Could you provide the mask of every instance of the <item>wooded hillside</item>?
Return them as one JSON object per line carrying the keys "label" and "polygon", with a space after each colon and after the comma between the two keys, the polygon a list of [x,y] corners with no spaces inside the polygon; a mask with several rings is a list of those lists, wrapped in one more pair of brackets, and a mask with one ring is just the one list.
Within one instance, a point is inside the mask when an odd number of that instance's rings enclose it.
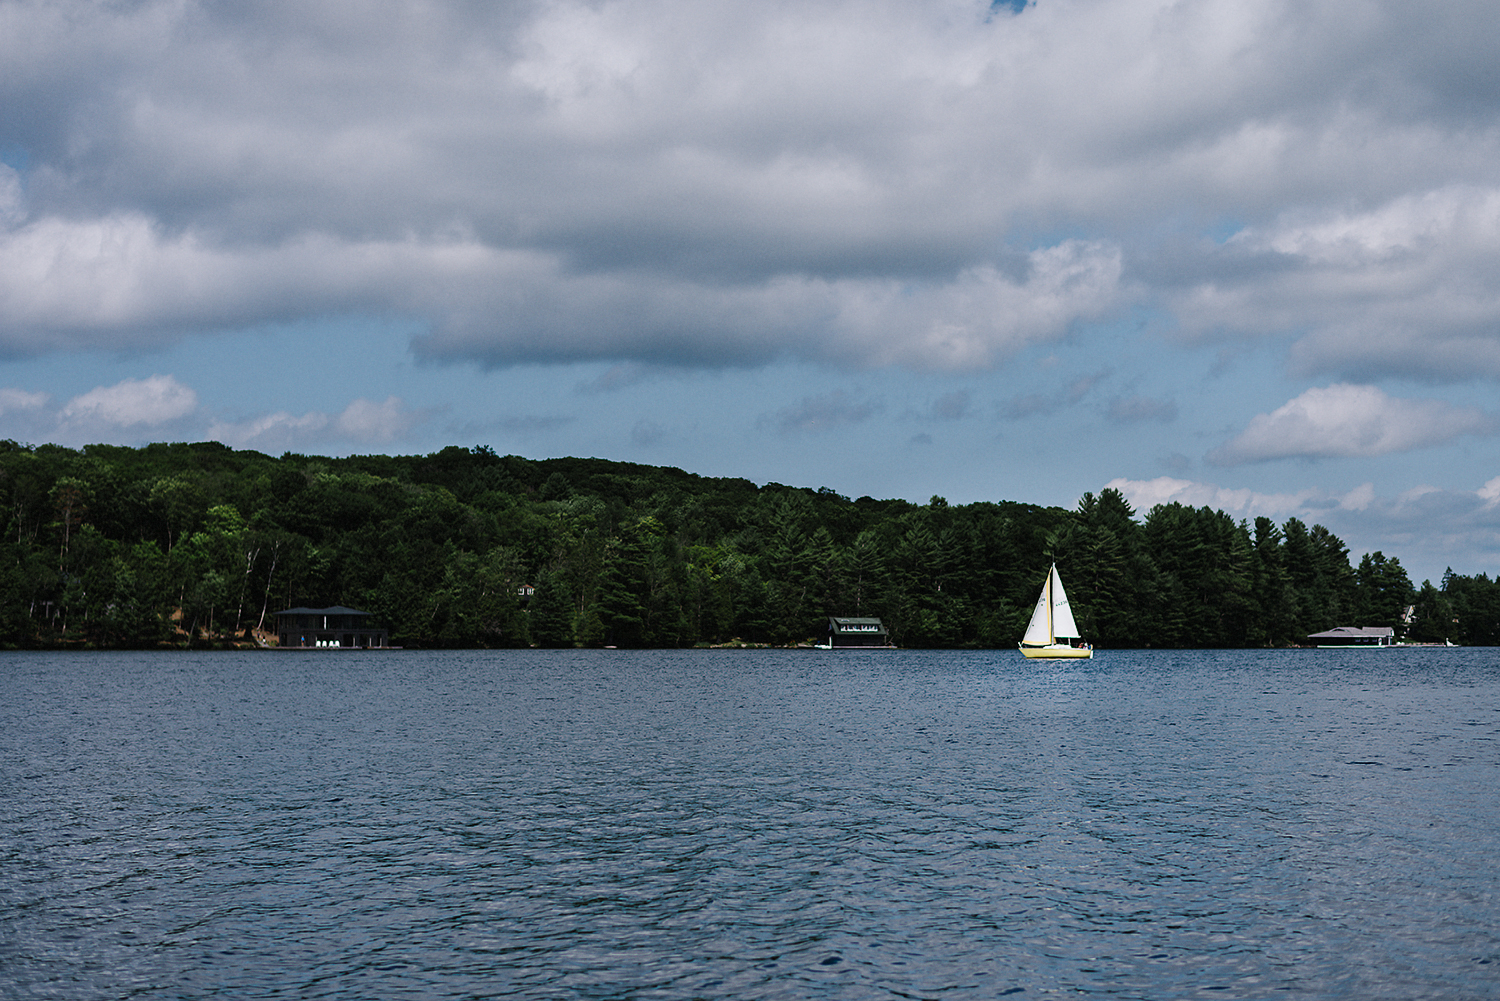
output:
{"label": "wooded hillside", "polygon": [[[530,459],[453,446],[428,456],[274,457],[211,443],[67,447],[0,442],[0,491],[6,532],[0,546],[0,644],[10,647],[203,645],[246,641],[282,607],[342,604],[373,612],[389,626],[393,643],[409,646],[684,646],[730,642],[789,644],[823,635],[827,615],[879,615],[898,645],[910,647],[1010,647],[1021,635],[1050,560],[1059,563],[1082,632],[1099,647],[1259,646],[1298,643],[1309,633],[1342,624],[1391,625],[1409,639],[1494,644],[1500,636],[1500,586],[1482,574],[1413,587],[1397,559],[1375,552],[1351,567],[1347,547],[1322,526],[1257,518],[1252,524],[1206,508],[1159,505],[1139,518],[1117,491],[1085,495],[1074,511],[1003,501],[956,505],[843,497],[836,493],[596,459]],[[1416,615],[1408,630],[1401,613],[1414,604]]]}

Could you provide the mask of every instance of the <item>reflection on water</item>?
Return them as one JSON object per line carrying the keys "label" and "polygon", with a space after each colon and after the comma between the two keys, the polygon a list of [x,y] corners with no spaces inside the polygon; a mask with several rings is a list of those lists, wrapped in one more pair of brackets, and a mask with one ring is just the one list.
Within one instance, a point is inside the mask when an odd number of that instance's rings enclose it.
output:
{"label": "reflection on water", "polygon": [[606,651],[421,653],[0,655],[0,996],[18,998],[992,998],[1001,996],[1482,998],[1500,995],[1500,660],[1489,650],[1100,653],[1093,662],[1026,662],[1013,652]]}

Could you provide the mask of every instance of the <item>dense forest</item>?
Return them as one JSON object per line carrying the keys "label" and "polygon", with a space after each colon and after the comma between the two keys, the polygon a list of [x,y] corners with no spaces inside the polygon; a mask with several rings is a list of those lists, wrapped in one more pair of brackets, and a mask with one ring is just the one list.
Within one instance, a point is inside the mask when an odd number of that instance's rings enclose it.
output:
{"label": "dense forest", "polygon": [[802,643],[824,635],[827,615],[880,616],[896,644],[908,647],[1008,647],[1022,634],[1050,560],[1061,567],[1081,630],[1099,647],[1283,646],[1335,625],[1391,625],[1406,639],[1490,645],[1500,640],[1500,582],[1452,574],[1415,589],[1398,560],[1376,552],[1351,565],[1347,547],[1322,526],[1257,518],[1253,524],[1207,508],[1160,504],[1139,517],[1115,490],[1085,495],[1074,510],[1001,501],[956,505],[844,497],[832,491],[692,475],[679,469],[575,458],[535,460],[454,446],[426,456],[274,457],[212,443],[67,447],[0,442],[0,491],[6,531],[0,545],[0,645],[11,648],[247,645],[271,636],[277,609],[344,604],[376,614],[403,646],[661,646]]}

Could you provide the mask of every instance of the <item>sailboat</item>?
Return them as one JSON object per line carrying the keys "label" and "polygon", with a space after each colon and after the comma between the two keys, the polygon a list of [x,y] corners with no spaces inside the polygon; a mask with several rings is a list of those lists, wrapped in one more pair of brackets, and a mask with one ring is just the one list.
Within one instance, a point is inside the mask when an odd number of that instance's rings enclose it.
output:
{"label": "sailboat", "polygon": [[1026,658],[1092,658],[1092,648],[1087,644],[1072,645],[1071,640],[1078,639],[1079,635],[1060,576],[1054,563],[1051,568],[1019,648]]}

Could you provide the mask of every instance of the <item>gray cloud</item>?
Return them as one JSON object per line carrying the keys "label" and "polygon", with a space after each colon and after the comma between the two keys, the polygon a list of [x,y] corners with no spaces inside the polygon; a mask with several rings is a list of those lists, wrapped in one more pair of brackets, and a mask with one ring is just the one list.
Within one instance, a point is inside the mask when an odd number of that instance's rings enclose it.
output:
{"label": "gray cloud", "polygon": [[1018,420],[1037,415],[1055,412],[1063,404],[1058,396],[1041,393],[1018,394],[997,404],[997,413],[1004,420]]}
{"label": "gray cloud", "polygon": [[577,384],[577,391],[582,394],[589,395],[620,390],[644,381],[653,374],[658,374],[659,370],[642,364],[631,362],[622,362],[611,366],[597,377]]}
{"label": "gray cloud", "polygon": [[631,431],[631,439],[633,443],[643,446],[649,446],[659,444],[665,439],[667,432],[666,428],[658,422],[643,419],[636,422]]}
{"label": "gray cloud", "polygon": [[1117,397],[1110,402],[1106,412],[1109,419],[1117,423],[1126,424],[1153,421],[1163,423],[1170,423],[1176,419],[1178,412],[1175,402],[1139,396]]}
{"label": "gray cloud", "polygon": [[[730,5],[671,0],[340,5],[0,0],[0,141],[25,153],[21,173],[0,169],[0,355],[152,347],[201,332],[330,314],[401,314],[425,323],[418,354],[491,366],[586,359],[697,366],[756,365],[777,358],[957,370],[994,365],[1138,300],[1163,305],[1193,337],[1299,332],[1295,365],[1352,379],[1398,370],[1436,378],[1500,377],[1500,128],[1500,40],[1487,31],[1489,5],[1460,0],[1427,10],[1398,0],[1309,4],[1055,0],[1015,11],[983,1],[915,5],[896,0]],[[1196,257],[1172,250],[1229,218],[1241,235]]]}
{"label": "gray cloud", "polygon": [[1444,381],[1480,375],[1500,379],[1500,187],[1450,186],[1394,199],[1367,211],[1288,214],[1266,227],[1248,228],[1236,235],[1222,251],[1209,250],[1198,267],[1213,271],[1169,298],[1185,328],[1195,333],[1281,334],[1304,331],[1292,349],[1293,368],[1304,374],[1333,374],[1352,379],[1369,379],[1389,372]]}
{"label": "gray cloud", "polygon": [[1159,461],[1160,466],[1172,473],[1180,475],[1191,471],[1194,465],[1193,460],[1179,452],[1174,452],[1162,457]]}
{"label": "gray cloud", "polygon": [[1097,372],[1086,374],[1074,380],[1067,386],[1065,395],[1067,402],[1071,404],[1079,402],[1089,395],[1099,383],[1105,379],[1110,373],[1106,369]]}
{"label": "gray cloud", "polygon": [[936,399],[931,406],[931,417],[942,420],[961,420],[968,416],[971,410],[972,394],[969,390],[961,389],[944,394]]}
{"label": "gray cloud", "polygon": [[835,390],[826,394],[805,397],[795,405],[782,408],[759,419],[759,426],[772,428],[782,436],[820,433],[842,425],[863,423],[882,409],[878,403],[859,399],[843,390]]}
{"label": "gray cloud", "polygon": [[996,408],[997,415],[1004,420],[1020,420],[1033,416],[1052,413],[1077,404],[1089,396],[1100,383],[1110,375],[1109,370],[1102,370],[1077,377],[1061,387],[1048,391],[1017,394],[999,402]]}

